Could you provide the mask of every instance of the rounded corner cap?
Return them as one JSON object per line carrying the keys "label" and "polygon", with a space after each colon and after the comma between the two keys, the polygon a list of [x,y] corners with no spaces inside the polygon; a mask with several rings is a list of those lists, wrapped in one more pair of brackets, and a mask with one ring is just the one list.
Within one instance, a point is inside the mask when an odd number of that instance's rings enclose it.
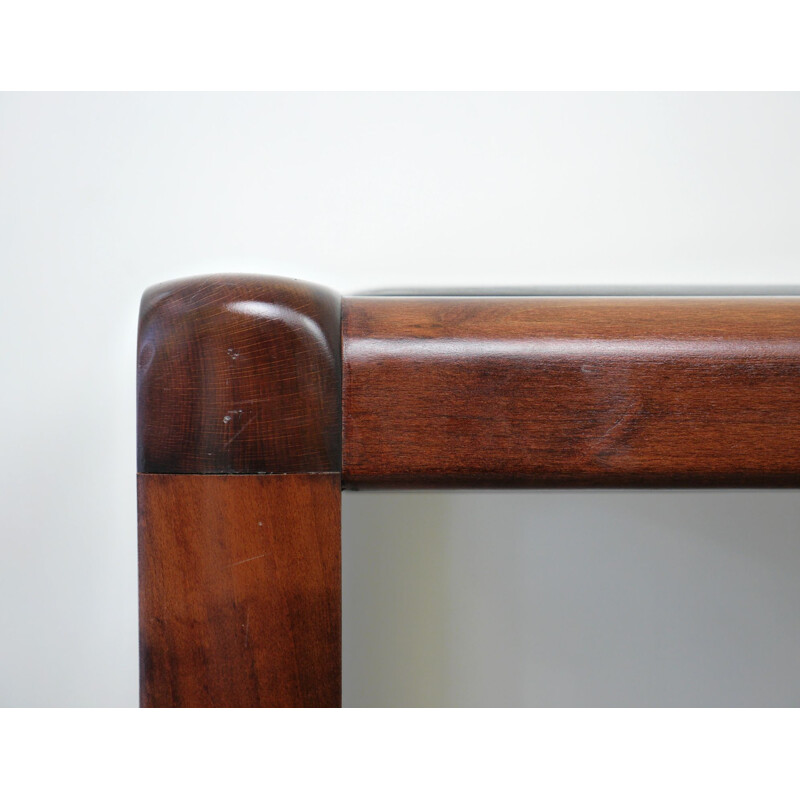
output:
{"label": "rounded corner cap", "polygon": [[137,376],[138,470],[145,473],[227,474],[341,472],[341,297],[324,287],[289,278],[246,275],[213,275],[171,281],[150,287],[143,293],[140,308]]}

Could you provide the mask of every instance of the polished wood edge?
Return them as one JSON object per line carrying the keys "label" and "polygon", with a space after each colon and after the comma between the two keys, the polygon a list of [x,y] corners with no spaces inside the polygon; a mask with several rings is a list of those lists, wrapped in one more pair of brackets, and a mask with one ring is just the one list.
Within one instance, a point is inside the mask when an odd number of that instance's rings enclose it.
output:
{"label": "polished wood edge", "polygon": [[617,298],[628,297],[669,299],[667,298],[723,298],[750,297],[754,298],[795,296],[800,297],[800,286],[707,286],[701,285],[669,286],[660,285],[644,286],[616,286],[514,286],[501,287],[479,286],[451,287],[400,287],[366,290],[346,297],[345,299],[390,297],[388,298],[423,298],[430,297],[453,298],[516,298],[565,297],[575,298],[586,297]]}
{"label": "polished wood edge", "polygon": [[147,472],[136,471],[136,476],[159,475],[167,475],[169,474],[191,476],[196,475],[206,476],[210,478],[219,477],[235,479],[239,478],[243,479],[251,477],[274,477],[278,478],[290,475],[321,476],[336,476],[341,477],[341,471],[327,471],[305,472],[299,473],[291,472],[279,473],[281,472],[233,473],[169,473]]}
{"label": "polished wood edge", "polygon": [[178,280],[152,287],[143,294],[140,316],[137,372],[138,470],[142,473],[200,474],[264,474],[340,472],[341,465],[341,303],[338,295],[320,286],[284,278],[243,275],[215,275]]}

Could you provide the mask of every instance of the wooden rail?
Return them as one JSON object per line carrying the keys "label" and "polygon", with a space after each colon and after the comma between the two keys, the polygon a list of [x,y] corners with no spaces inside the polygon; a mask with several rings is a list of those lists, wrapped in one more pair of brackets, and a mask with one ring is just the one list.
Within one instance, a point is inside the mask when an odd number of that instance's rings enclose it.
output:
{"label": "wooden rail", "polygon": [[278,278],[214,276],[158,285],[144,295],[139,326],[138,419],[141,671],[142,705],[339,705],[341,697],[340,488],[509,486],[520,487],[795,487],[800,486],[800,299],[793,297],[340,297],[319,287]]}
{"label": "wooden rail", "polygon": [[343,476],[345,487],[380,486],[592,486],[596,487],[793,486],[800,480],[800,301],[794,298],[491,298],[348,298],[343,301]]}

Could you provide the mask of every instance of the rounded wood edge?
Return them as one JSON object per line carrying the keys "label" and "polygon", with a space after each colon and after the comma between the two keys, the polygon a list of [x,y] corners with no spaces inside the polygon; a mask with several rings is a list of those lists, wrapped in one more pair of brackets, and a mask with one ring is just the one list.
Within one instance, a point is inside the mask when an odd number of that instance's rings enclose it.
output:
{"label": "rounded wood edge", "polygon": [[153,286],[144,293],[140,310],[137,376],[137,460],[139,473],[200,474],[248,474],[341,472],[341,299],[325,287],[286,278],[243,275],[214,275],[178,280]]}

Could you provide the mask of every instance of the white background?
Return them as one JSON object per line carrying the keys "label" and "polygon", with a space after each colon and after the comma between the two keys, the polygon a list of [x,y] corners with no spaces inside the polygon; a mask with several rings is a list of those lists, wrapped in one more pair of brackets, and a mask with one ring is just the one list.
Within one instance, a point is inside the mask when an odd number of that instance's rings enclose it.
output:
{"label": "white background", "polygon": [[[345,293],[396,285],[660,286],[772,286],[787,292],[799,280],[800,102],[797,95],[5,95],[0,96],[0,216],[2,431],[0,602],[0,705],[136,705],[137,681],[134,379],[137,304],[145,286],[180,275],[242,270],[308,279]],[[355,705],[798,705],[800,655],[800,492],[685,492],[357,493],[344,498],[344,703]]]}

